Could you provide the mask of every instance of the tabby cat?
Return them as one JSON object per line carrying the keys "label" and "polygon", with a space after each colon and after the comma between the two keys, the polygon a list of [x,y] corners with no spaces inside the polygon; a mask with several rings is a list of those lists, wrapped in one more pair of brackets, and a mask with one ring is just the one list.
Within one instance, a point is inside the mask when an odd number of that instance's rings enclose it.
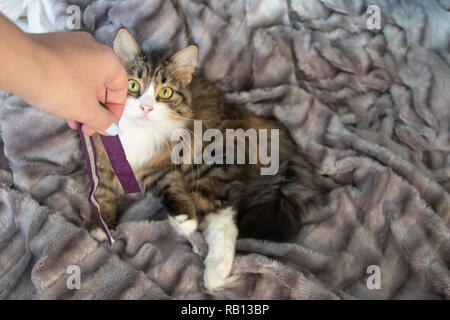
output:
{"label": "tabby cat", "polygon": [[[321,179],[296,151],[297,147],[283,126],[277,121],[257,117],[241,105],[228,103],[218,89],[210,82],[193,74],[197,63],[197,47],[190,45],[170,57],[143,52],[136,41],[126,29],[120,29],[114,41],[114,50],[127,71],[129,79],[129,91],[124,111],[119,123],[121,140],[127,157],[143,192],[153,193],[168,210],[170,222],[178,231],[187,236],[198,228],[202,232],[208,244],[208,253],[205,260],[204,285],[207,289],[212,290],[223,287],[228,281],[234,257],[237,236],[282,241],[292,239],[298,232],[301,225],[301,214],[322,189]],[[213,127],[223,132],[227,129],[279,129],[278,150],[270,150],[279,152],[279,169],[277,175],[260,175],[261,164],[223,164],[217,163],[205,164],[174,164],[171,158],[172,147],[180,141],[172,141],[172,133],[177,129],[186,128],[193,132],[193,120],[202,120],[203,131]],[[114,173],[98,136],[95,136],[97,159],[100,181],[96,196],[101,206],[102,215],[109,226],[115,227],[118,198],[123,191]],[[192,145],[197,137],[191,135]],[[194,157],[192,152],[183,156]]]}

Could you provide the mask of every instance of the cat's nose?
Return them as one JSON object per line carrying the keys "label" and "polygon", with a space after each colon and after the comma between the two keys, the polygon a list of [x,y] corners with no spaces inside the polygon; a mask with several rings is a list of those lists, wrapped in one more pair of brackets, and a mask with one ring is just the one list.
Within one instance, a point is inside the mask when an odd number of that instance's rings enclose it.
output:
{"label": "cat's nose", "polygon": [[148,105],[143,105],[140,107],[143,112],[147,114],[148,113],[152,111],[153,109],[153,107]]}

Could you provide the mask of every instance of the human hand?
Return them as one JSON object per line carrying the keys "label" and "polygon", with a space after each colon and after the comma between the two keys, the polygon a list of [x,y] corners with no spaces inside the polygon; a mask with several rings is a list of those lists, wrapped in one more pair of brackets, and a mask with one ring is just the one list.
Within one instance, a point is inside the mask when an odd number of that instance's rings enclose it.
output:
{"label": "human hand", "polygon": [[[27,83],[28,88],[21,96],[28,102],[38,108],[67,120],[69,126],[73,129],[77,129],[80,124],[83,132],[89,135],[98,132],[102,134],[117,135],[119,129],[117,123],[123,111],[126,99],[128,83],[126,71],[110,47],[99,43],[89,34],[84,32],[57,32],[42,34],[32,34],[28,35],[36,47],[36,53],[43,67],[42,77],[37,76],[35,82]],[[101,106],[99,102],[103,103],[107,109]]]}

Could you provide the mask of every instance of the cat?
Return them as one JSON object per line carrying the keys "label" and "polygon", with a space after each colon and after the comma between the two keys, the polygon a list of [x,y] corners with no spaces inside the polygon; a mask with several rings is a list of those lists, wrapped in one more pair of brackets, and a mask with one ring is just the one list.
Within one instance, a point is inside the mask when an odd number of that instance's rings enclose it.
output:
{"label": "cat", "polygon": [[[169,220],[178,232],[188,236],[197,229],[201,230],[208,245],[203,281],[206,289],[213,291],[227,285],[235,254],[235,246],[238,236],[279,241],[289,241],[296,236],[301,226],[301,217],[314,198],[324,190],[320,175],[303,158],[296,150],[297,146],[280,122],[256,116],[241,105],[227,102],[215,85],[194,73],[197,63],[197,46],[188,46],[169,57],[161,54],[150,54],[143,52],[134,38],[126,29],[120,29],[114,41],[114,51],[126,69],[129,79],[128,97],[119,123],[120,131],[119,135],[127,157],[143,192],[149,192],[159,199],[169,212]],[[214,127],[224,133],[228,129],[277,129],[280,135],[276,145],[279,158],[278,174],[272,175],[261,175],[261,164],[223,164],[217,163],[205,164],[174,164],[171,158],[171,151],[179,141],[171,141],[174,130],[186,128],[192,133],[194,120],[202,120],[203,130]],[[98,135],[94,135],[100,181],[96,196],[101,206],[102,215],[109,227],[116,225],[118,198],[123,191],[112,169]],[[183,156],[189,158],[194,157],[192,152]],[[199,137],[191,136],[193,144]],[[247,157],[249,152],[248,146],[245,150]]]}

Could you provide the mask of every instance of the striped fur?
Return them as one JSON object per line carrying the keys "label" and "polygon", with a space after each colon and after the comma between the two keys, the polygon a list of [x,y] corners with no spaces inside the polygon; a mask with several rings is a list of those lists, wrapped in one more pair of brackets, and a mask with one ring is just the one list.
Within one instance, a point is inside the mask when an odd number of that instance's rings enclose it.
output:
{"label": "striped fur", "polygon": [[[321,179],[295,150],[296,148],[286,129],[277,121],[257,117],[240,105],[228,103],[215,85],[200,77],[194,76],[187,86],[183,80],[183,73],[176,69],[177,65],[173,58],[166,58],[162,55],[143,53],[136,44],[134,57],[124,56],[115,48],[127,70],[129,78],[137,80],[141,85],[141,90],[129,97],[137,98],[147,90],[153,81],[156,97],[159,87],[168,86],[173,89],[173,96],[166,100],[156,98],[158,102],[163,102],[169,107],[168,120],[176,122],[192,131],[194,119],[203,120],[203,132],[209,128],[216,128],[225,133],[225,129],[280,129],[280,172],[274,176],[260,176],[260,164],[253,165],[221,164],[176,165],[171,162],[170,154],[173,144],[169,141],[155,151],[153,156],[134,170],[142,190],[155,195],[173,216],[185,215],[200,222],[207,216],[228,207],[234,208],[237,213],[236,217],[240,235],[275,240],[287,240],[297,233],[301,223],[301,213],[322,189]],[[96,141],[100,182],[96,195],[101,205],[104,218],[111,227],[115,225],[118,197],[122,191],[115,177],[98,137],[95,137]]]}

